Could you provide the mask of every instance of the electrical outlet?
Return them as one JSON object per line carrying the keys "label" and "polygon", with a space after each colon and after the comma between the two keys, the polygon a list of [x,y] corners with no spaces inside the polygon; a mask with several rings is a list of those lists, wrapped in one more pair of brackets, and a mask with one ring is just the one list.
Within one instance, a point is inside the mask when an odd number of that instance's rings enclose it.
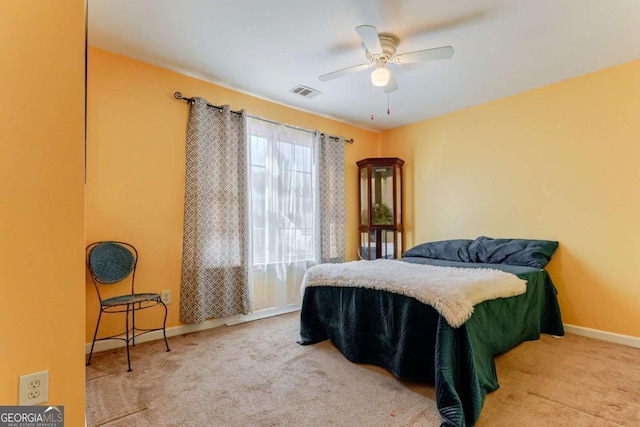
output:
{"label": "electrical outlet", "polygon": [[162,290],[161,293],[161,300],[166,304],[170,304],[172,299],[171,292],[171,290]]}
{"label": "electrical outlet", "polygon": [[19,405],[36,405],[48,401],[49,370],[46,370],[30,374],[20,376],[19,385]]}

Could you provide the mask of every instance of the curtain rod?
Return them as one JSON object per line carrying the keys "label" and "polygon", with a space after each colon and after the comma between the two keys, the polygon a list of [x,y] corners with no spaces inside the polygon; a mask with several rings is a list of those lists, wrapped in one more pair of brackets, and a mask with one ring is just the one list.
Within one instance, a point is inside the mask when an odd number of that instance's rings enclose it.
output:
{"label": "curtain rod", "polygon": [[[311,133],[316,132],[310,130],[290,125],[284,124],[274,121],[251,115],[249,115],[250,117],[271,123],[278,124],[295,129]],[[188,98],[183,96],[181,92],[174,92],[174,98],[178,100],[183,100],[189,103],[195,102],[195,98]],[[321,135],[332,139],[338,142],[339,137],[321,133]],[[221,110],[223,107],[207,103],[207,106]],[[344,141],[350,144],[354,144],[354,138],[346,139]],[[242,113],[238,111],[231,110],[231,113],[238,114]]]}

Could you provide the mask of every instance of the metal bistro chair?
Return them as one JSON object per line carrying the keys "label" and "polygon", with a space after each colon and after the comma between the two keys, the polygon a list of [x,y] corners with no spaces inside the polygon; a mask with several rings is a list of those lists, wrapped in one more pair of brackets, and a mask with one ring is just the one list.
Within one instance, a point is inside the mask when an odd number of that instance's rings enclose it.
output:
{"label": "metal bistro chair", "polygon": [[[162,330],[167,350],[170,351],[166,335],[167,308],[160,295],[156,293],[135,293],[134,286],[135,273],[138,257],[137,249],[126,242],[108,241],[91,243],[87,248],[87,266],[96,289],[100,303],[100,311],[88,360],[86,366],[90,365],[92,355],[96,341],[111,339],[119,339],[126,342],[128,372],[132,371],[130,358],[129,341],[135,346],[135,337],[149,332]],[[126,313],[125,323],[126,331],[122,333],[102,338],[97,338],[101,318],[103,313]],[[135,324],[135,311],[153,307],[160,305],[164,307],[164,318],[162,327],[151,329],[137,328]],[[106,286],[121,283],[129,277],[131,282],[131,293],[103,299],[100,290],[101,286]],[[129,324],[129,316],[131,312],[131,328]]]}

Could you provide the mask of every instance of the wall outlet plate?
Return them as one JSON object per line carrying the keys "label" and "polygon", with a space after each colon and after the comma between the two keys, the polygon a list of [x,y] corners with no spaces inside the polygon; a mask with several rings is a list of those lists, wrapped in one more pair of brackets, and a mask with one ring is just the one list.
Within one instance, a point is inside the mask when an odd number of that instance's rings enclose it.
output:
{"label": "wall outlet plate", "polygon": [[162,290],[161,293],[161,300],[166,304],[170,304],[172,299],[171,294],[171,290]]}
{"label": "wall outlet plate", "polygon": [[19,405],[23,406],[30,405],[35,405],[46,402],[48,401],[49,371],[47,370],[20,376],[19,385]]}

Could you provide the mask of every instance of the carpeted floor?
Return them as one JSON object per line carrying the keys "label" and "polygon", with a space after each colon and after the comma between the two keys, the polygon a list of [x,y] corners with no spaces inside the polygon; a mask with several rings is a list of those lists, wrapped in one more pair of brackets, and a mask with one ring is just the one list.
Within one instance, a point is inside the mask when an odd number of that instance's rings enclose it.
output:
{"label": "carpeted floor", "polygon": [[[132,350],[133,373],[126,373],[126,354],[124,349],[96,353],[87,372],[87,409],[89,426],[305,426],[438,426],[440,421],[434,399],[434,389],[430,385],[400,381],[379,367],[349,363],[328,341],[307,347],[298,345],[299,312],[287,315],[170,338],[171,352],[165,353],[163,341],[140,344]],[[540,340],[523,344],[496,359],[500,389],[487,396],[478,426],[634,426],[640,424],[640,350],[572,335],[561,339],[545,336]]]}
{"label": "carpeted floor", "polygon": [[640,349],[606,342],[575,335],[568,334],[563,338],[556,338],[543,334],[540,340],[523,343],[510,351],[495,358],[498,380],[501,388],[487,395],[478,427],[497,427],[528,426],[543,427],[572,426],[587,427],[640,426]]}

